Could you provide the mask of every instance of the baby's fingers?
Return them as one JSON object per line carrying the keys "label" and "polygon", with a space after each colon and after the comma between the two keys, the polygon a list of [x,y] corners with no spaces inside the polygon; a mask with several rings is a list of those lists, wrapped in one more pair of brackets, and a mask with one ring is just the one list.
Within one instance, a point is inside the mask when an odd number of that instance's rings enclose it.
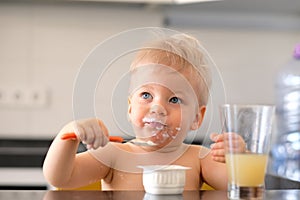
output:
{"label": "baby's fingers", "polygon": [[78,138],[82,141],[85,141],[86,139],[86,134],[84,128],[83,128],[79,126],[75,126],[74,129],[75,134],[77,137]]}
{"label": "baby's fingers", "polygon": [[226,141],[227,145],[226,145],[228,149],[232,152],[245,152],[246,150],[246,144],[242,137],[236,133],[227,133],[226,136]]}
{"label": "baby's fingers", "polygon": [[224,134],[213,133],[210,135],[210,139],[215,142],[219,142],[224,140]]}
{"label": "baby's fingers", "polygon": [[215,141],[215,139],[218,134],[216,133],[211,133],[210,135],[210,139],[213,141]]}
{"label": "baby's fingers", "polygon": [[213,160],[219,162],[225,162],[225,150],[223,149],[220,149],[216,150],[212,150],[211,153]]}
{"label": "baby's fingers", "polygon": [[225,163],[226,161],[224,156],[218,157],[219,156],[214,156],[212,157],[214,161],[218,162]]}
{"label": "baby's fingers", "polygon": [[224,149],[225,147],[225,146],[224,142],[216,142],[218,143],[214,143],[210,145],[210,148],[213,149]]}
{"label": "baby's fingers", "polygon": [[92,147],[94,149],[96,149],[100,147],[100,146],[102,147],[106,145],[109,141],[109,139],[108,139],[106,134],[103,132],[105,132],[101,127],[97,125],[97,126],[92,127],[94,128],[95,137],[94,140]]}
{"label": "baby's fingers", "polygon": [[96,134],[92,127],[86,127],[85,130],[86,136],[85,140],[83,140],[81,141],[85,144],[93,144],[95,140]]}
{"label": "baby's fingers", "polygon": [[217,150],[212,150],[211,153],[213,156],[219,156],[217,157],[223,156],[224,158],[225,154],[225,150],[223,149],[219,149]]}

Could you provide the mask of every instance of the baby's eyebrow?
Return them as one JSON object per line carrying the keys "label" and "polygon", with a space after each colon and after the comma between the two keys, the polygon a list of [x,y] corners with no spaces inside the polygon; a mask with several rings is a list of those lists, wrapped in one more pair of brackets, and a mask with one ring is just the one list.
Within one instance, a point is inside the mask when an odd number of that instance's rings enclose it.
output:
{"label": "baby's eyebrow", "polygon": [[187,99],[189,95],[187,92],[177,92],[173,93],[174,94],[170,97],[173,98],[171,97],[176,97],[182,100]]}
{"label": "baby's eyebrow", "polygon": [[184,92],[180,91],[178,92],[174,91],[176,92],[172,91],[172,93],[176,96],[184,96],[185,95]]}
{"label": "baby's eyebrow", "polygon": [[144,89],[153,89],[155,88],[151,85],[153,84],[145,84],[147,85],[143,85],[139,88]]}

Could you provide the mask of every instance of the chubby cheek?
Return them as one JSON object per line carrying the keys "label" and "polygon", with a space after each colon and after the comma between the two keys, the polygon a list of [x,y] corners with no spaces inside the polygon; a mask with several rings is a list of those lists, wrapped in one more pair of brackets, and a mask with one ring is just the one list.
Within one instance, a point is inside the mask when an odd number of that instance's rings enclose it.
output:
{"label": "chubby cheek", "polygon": [[128,114],[130,122],[135,126],[138,127],[142,127],[143,125],[142,119],[144,118],[145,114],[144,115],[145,111],[144,110],[145,108],[138,106],[139,107],[135,106],[129,106]]}
{"label": "chubby cheek", "polygon": [[180,134],[180,135],[184,134],[190,130],[190,123],[191,125],[189,118],[183,110],[179,110],[175,111],[173,109],[173,112],[169,114],[167,122],[169,125],[170,130],[169,131],[174,133],[175,135],[173,136]]}
{"label": "chubby cheek", "polygon": [[194,124],[196,114],[194,110],[184,110],[182,113],[182,124],[188,132],[189,130],[190,132],[193,122]]}
{"label": "chubby cheek", "polygon": [[173,112],[173,113],[169,115],[168,119],[169,123],[167,124],[170,124],[174,127],[172,128],[179,129],[177,128],[181,129],[182,129],[182,128],[184,124],[182,120],[182,115],[181,111],[177,111]]}

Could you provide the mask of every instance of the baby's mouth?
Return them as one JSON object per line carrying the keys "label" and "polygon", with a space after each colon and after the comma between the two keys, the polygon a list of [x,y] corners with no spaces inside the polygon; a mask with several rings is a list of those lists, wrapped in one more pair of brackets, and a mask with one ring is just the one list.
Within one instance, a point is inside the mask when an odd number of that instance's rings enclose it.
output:
{"label": "baby's mouth", "polygon": [[170,128],[168,124],[166,123],[166,119],[164,118],[160,118],[152,116],[147,116],[142,119],[145,129],[146,127],[144,134],[145,134],[143,139],[139,138],[140,139],[147,142],[147,143],[151,143],[152,146],[157,145],[163,145],[167,142],[170,142],[171,139],[175,139],[177,135],[181,128],[179,127],[175,128],[174,130]]}
{"label": "baby's mouth", "polygon": [[144,125],[156,130],[162,130],[167,126],[164,121],[156,118],[146,117],[144,118],[143,119]]}

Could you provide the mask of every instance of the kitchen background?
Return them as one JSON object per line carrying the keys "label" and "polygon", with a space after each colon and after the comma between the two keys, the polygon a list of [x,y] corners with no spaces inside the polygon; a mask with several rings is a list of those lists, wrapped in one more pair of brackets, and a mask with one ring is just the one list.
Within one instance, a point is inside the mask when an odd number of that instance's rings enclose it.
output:
{"label": "kitchen background", "polygon": [[[164,27],[191,34],[197,37],[208,51],[217,65],[224,83],[227,102],[242,103],[258,103],[271,104],[275,103],[275,77],[279,69],[290,60],[294,46],[300,42],[300,0],[229,0],[182,5],[176,4],[130,3],[108,3],[93,1],[62,1],[0,1],[0,141],[24,140],[29,144],[33,141],[50,142],[66,122],[73,120],[72,97],[73,88],[76,77],[81,65],[95,47],[109,37],[129,29],[144,27]],[[44,182],[39,169],[31,179],[36,180],[33,186]],[[217,118],[210,127],[208,131],[220,131]],[[7,168],[2,168],[2,175],[0,169],[0,179],[4,180]],[[4,185],[10,185],[17,184],[15,180],[0,183]],[[111,128],[112,134],[118,134],[118,128]],[[4,146],[2,154],[9,146]],[[203,139],[197,135],[196,140]],[[21,171],[19,167],[14,173]],[[108,120],[107,124],[114,123]]]}

